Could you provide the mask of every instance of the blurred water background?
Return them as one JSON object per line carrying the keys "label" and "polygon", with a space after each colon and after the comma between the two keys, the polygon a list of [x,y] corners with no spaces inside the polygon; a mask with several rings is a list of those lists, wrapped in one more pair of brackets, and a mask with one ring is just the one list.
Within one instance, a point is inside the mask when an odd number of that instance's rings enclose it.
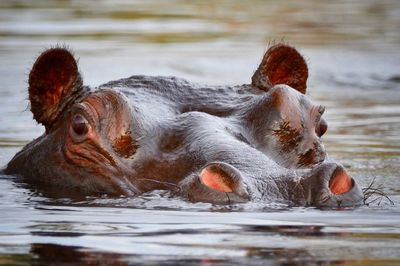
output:
{"label": "blurred water background", "polygon": [[400,265],[400,2],[395,0],[321,1],[316,0],[294,1],[212,1],[156,0],[142,1],[102,0],[96,1],[48,0],[22,1],[1,0],[0,6],[0,166],[4,166],[24,145],[45,131],[33,121],[27,102],[27,76],[34,60],[44,49],[57,45],[66,45],[75,51],[85,83],[94,87],[106,82],[135,74],[173,75],[208,84],[247,84],[269,43],[284,41],[297,47],[308,61],[310,72],[308,93],[313,100],[328,107],[325,116],[330,126],[324,142],[331,157],[343,164],[364,188],[375,178],[375,186],[381,186],[391,201],[381,197],[361,208],[342,210],[320,210],[312,208],[287,208],[282,206],[253,203],[231,206],[216,206],[201,203],[193,204],[165,196],[163,192],[150,193],[137,198],[69,200],[48,198],[13,182],[12,177],[0,176],[0,265],[39,265],[106,264],[123,265],[147,263],[202,265],[327,264]]}

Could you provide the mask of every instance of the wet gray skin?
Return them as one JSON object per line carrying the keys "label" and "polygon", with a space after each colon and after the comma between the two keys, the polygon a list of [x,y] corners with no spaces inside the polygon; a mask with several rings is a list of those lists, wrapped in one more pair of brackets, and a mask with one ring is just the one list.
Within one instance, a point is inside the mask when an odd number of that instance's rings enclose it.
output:
{"label": "wet gray skin", "polygon": [[322,116],[324,108],[313,103],[305,94],[308,71],[304,58],[292,47],[279,43],[268,50],[249,85],[211,87],[192,83],[173,77],[134,76],[105,84],[95,89],[91,89],[83,85],[75,59],[67,49],[55,48],[45,51],[36,61],[29,75],[29,98],[34,119],[45,126],[47,132],[24,147],[9,163],[5,169],[5,173],[21,176],[29,184],[57,193],[78,193],[84,195],[97,195],[101,194],[134,196],[144,192],[160,189],[171,190],[173,194],[190,200],[225,204],[252,201],[280,202],[297,205],[330,206],[353,206],[363,201],[363,195],[357,184],[339,164],[327,160],[321,137],[327,131],[327,125]]}

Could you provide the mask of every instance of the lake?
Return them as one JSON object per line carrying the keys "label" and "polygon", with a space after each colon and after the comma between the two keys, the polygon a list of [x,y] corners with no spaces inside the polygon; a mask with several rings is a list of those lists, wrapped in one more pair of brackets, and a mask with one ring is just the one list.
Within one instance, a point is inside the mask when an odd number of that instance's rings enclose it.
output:
{"label": "lake", "polygon": [[35,59],[44,49],[58,45],[67,46],[75,52],[85,84],[95,87],[108,81],[137,74],[158,75],[172,75],[203,83],[226,85],[248,83],[269,44],[283,41],[297,47],[309,63],[308,95],[316,102],[326,106],[325,118],[330,126],[323,140],[330,157],[343,164],[362,187],[372,186],[383,191],[386,196],[372,195],[365,206],[344,209],[290,208],[278,204],[252,203],[222,206],[205,203],[190,203],[177,198],[171,198],[163,191],[152,192],[136,198],[86,198],[78,201],[66,198],[49,198],[8,176],[0,175],[0,265],[110,265],[154,264],[175,265],[318,265],[336,264],[353,265],[400,265],[400,2],[395,0],[373,1],[316,1],[209,1],[160,0],[140,1],[97,1],[1,0],[0,8],[0,167],[5,166],[12,156],[26,144],[43,133],[44,129],[33,120],[28,106],[27,81],[29,71]]}

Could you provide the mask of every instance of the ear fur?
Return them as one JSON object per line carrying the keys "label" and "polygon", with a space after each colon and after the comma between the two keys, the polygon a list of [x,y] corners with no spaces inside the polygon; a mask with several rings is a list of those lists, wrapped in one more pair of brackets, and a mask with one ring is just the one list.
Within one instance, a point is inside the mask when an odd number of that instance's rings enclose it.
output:
{"label": "ear fur", "polygon": [[50,48],[44,52],[38,57],[31,70],[29,76],[29,98],[34,119],[45,126],[47,131],[71,99],[74,98],[73,95],[82,90],[82,82],[74,56],[66,48]]}
{"label": "ear fur", "polygon": [[308,76],[308,69],[305,60],[295,48],[284,44],[278,44],[270,47],[265,54],[262,61],[252,78],[252,85],[267,91],[274,86],[278,84],[285,84],[295,89],[304,94],[306,91],[306,84]]}

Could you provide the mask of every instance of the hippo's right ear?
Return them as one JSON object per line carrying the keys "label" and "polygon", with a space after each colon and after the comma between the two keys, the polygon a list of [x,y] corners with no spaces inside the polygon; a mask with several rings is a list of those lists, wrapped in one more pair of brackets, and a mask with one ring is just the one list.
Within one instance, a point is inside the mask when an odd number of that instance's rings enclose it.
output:
{"label": "hippo's right ear", "polygon": [[304,94],[306,90],[306,84],[308,76],[308,69],[305,60],[295,48],[284,44],[278,44],[269,48],[265,54],[260,65],[252,77],[252,85],[267,91],[274,86],[278,84],[285,84]]}
{"label": "hippo's right ear", "polygon": [[34,64],[29,75],[29,98],[34,119],[45,126],[47,132],[54,121],[67,105],[82,88],[82,81],[78,69],[76,61],[72,54],[67,49],[61,48],[53,48],[47,50],[40,55]]}

